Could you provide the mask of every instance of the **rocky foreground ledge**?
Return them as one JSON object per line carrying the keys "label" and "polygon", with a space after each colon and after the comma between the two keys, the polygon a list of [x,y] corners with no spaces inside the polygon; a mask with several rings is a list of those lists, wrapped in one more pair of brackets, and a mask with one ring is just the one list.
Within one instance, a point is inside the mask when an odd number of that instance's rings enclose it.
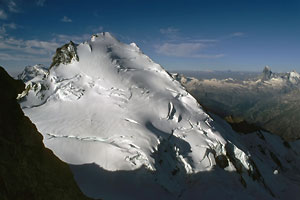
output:
{"label": "rocky foreground ledge", "polygon": [[21,199],[36,200],[69,200],[85,200],[90,199],[84,196],[74,181],[73,176],[68,165],[60,160],[48,149],[44,147],[42,140],[42,136],[37,130],[34,124],[25,116],[16,100],[17,94],[22,92],[25,86],[22,81],[17,81],[10,77],[4,69],[0,66],[0,89],[1,93],[0,104],[0,176],[0,199],[5,200],[17,200]]}

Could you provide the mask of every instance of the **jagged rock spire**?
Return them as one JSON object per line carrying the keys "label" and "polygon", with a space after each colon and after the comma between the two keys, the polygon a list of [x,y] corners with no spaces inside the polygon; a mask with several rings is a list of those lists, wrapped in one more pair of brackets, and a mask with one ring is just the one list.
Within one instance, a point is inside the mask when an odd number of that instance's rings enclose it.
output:
{"label": "jagged rock spire", "polygon": [[270,67],[269,66],[265,66],[264,70],[263,71],[263,80],[269,80],[271,78],[272,72]]}
{"label": "jagged rock spire", "polygon": [[76,51],[76,45],[74,42],[70,41],[70,42],[66,44],[59,48],[57,48],[56,53],[53,58],[52,60],[52,64],[51,64],[49,69],[50,69],[55,66],[57,66],[60,64],[66,64],[71,63],[72,59],[73,60],[79,61],[79,58]]}

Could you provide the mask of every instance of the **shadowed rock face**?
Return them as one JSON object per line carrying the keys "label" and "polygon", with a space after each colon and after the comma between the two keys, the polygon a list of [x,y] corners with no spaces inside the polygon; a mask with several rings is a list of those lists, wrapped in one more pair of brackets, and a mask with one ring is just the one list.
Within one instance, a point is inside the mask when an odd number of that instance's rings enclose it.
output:
{"label": "shadowed rock face", "polygon": [[24,85],[21,81],[17,81],[10,77],[2,67],[0,67],[0,89],[1,93],[0,104],[0,178],[0,199],[7,200],[13,199],[48,200],[63,199],[82,200],[87,199],[79,189],[74,180],[68,165],[59,160],[49,149],[45,148],[42,142],[42,136],[37,130],[34,124],[25,116],[16,100],[16,96],[24,90]]}
{"label": "shadowed rock face", "polygon": [[263,71],[263,76],[262,80],[269,80],[271,78],[272,72],[269,66],[265,66],[264,70]]}
{"label": "shadowed rock face", "polygon": [[236,118],[230,115],[224,118],[231,126],[233,130],[237,131],[236,132],[248,134],[246,133],[252,133],[254,132],[263,130],[262,128],[254,124],[249,123],[243,119],[239,118]]}

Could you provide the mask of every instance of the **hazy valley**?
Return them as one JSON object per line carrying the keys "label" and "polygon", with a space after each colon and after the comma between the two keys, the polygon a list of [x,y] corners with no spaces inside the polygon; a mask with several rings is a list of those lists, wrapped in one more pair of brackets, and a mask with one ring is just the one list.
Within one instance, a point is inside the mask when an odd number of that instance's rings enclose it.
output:
{"label": "hazy valley", "polygon": [[[240,75],[241,72],[237,74],[231,73],[234,78],[230,78],[230,73],[226,75],[229,78],[207,78],[199,79],[191,77],[186,77],[179,74],[172,75],[183,84],[187,89],[198,101],[202,105],[208,110],[217,114],[224,118],[231,116],[237,122],[245,120],[249,123],[256,125],[282,137],[289,142],[298,139],[300,136],[299,128],[300,128],[299,118],[300,82],[300,76],[296,71],[285,73],[273,73],[269,67],[266,67],[263,72],[259,74],[247,73]],[[218,75],[213,76],[218,77]]]}

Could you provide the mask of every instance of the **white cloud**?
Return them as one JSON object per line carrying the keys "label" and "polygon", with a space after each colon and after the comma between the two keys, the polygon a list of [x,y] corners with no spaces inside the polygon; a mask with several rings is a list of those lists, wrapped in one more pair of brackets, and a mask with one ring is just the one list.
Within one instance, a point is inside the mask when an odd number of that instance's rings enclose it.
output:
{"label": "white cloud", "polygon": [[27,40],[17,39],[10,37],[0,37],[0,60],[5,61],[11,61],[18,62],[35,64],[39,63],[48,64],[51,62],[51,59],[55,52],[56,48],[57,48],[62,45],[61,44],[56,42],[51,41],[35,40]]}
{"label": "white cloud", "polygon": [[91,36],[91,34],[75,35],[69,35],[59,34],[55,34],[55,39],[54,37],[53,41],[57,41],[61,43],[65,43],[70,41],[70,40],[76,43],[80,43],[84,41],[89,39]]}
{"label": "white cloud", "polygon": [[5,24],[3,25],[11,29],[17,29],[17,25],[14,23],[8,23],[10,24]]}
{"label": "white cloud", "polygon": [[[33,64],[42,63],[51,63],[51,58],[55,53],[56,49],[64,44],[69,42],[71,40],[77,43],[84,42],[82,41],[86,40],[92,36],[90,34],[86,34],[75,36],[77,35],[71,35],[55,34],[52,39],[47,41],[43,40],[28,40],[18,39],[10,37],[5,33],[2,37],[0,33],[0,60],[11,61],[27,61]],[[16,28],[19,26],[12,23],[10,24],[5,24],[4,28]],[[1,32],[1,26],[0,29]]]}
{"label": "white cloud", "polygon": [[30,55],[20,54],[15,54],[1,53],[0,51],[0,60],[7,61],[33,61],[37,63],[45,62],[49,62],[50,57],[43,57]]}
{"label": "white cloud", "polygon": [[103,31],[104,28],[101,26],[99,26],[99,27],[92,30],[94,33],[104,32]]}
{"label": "white cloud", "polygon": [[211,59],[216,58],[220,58],[226,56],[223,54],[199,54],[191,57],[198,58],[213,58]]}
{"label": "white cloud", "polygon": [[196,51],[203,49],[205,46],[204,44],[200,43],[183,43],[175,44],[169,43],[165,43],[157,47],[157,52],[162,54],[170,56],[174,56],[183,57],[192,55]]}
{"label": "white cloud", "polygon": [[2,24],[2,26],[0,26],[0,35],[6,35],[7,29],[7,28],[12,29],[17,29],[17,25],[14,23],[10,23],[6,24]]}
{"label": "white cloud", "polygon": [[179,32],[179,29],[173,28],[174,27],[170,27],[166,28],[162,28],[160,29],[160,33],[168,35],[166,34],[175,34]]}
{"label": "white cloud", "polygon": [[25,47],[31,49],[36,49],[44,51],[46,53],[51,53],[56,50],[56,49],[61,45],[56,42],[52,42],[36,40],[26,40],[28,41],[24,41]]}
{"label": "white cloud", "polygon": [[165,36],[168,40],[172,40],[177,41],[175,40],[179,40],[183,39],[179,36],[179,29],[171,27],[166,27],[168,28],[162,28],[159,30],[161,34]]}
{"label": "white cloud", "polygon": [[193,42],[195,43],[165,43],[161,45],[157,45],[156,48],[156,52],[163,55],[179,57],[201,58],[218,58],[224,56],[223,54],[215,54],[209,55],[211,54],[205,54],[201,52],[208,46],[203,43],[197,42]]}
{"label": "white cloud", "polygon": [[6,19],[7,19],[7,15],[4,10],[0,9],[0,19],[3,19],[1,20]]}
{"label": "white cloud", "polygon": [[43,7],[45,2],[45,0],[37,0],[36,2],[37,6],[39,6]]}
{"label": "white cloud", "polygon": [[240,37],[245,35],[245,33],[241,32],[234,32],[236,33],[232,33],[231,36],[236,37]]}
{"label": "white cloud", "polygon": [[190,40],[192,43],[196,42],[211,43],[219,42],[219,40],[215,39],[194,39]]}
{"label": "white cloud", "polygon": [[[164,28],[160,29],[160,33],[166,36],[165,39],[161,39],[160,44],[154,46],[156,53],[163,55],[170,56],[178,57],[195,58],[219,58],[224,56],[224,54],[216,52],[217,49],[215,47],[222,41],[234,38],[242,37],[246,36],[244,32],[234,32],[225,36],[216,39],[198,38],[184,37],[179,34],[179,29],[171,27],[167,27],[169,28]],[[212,51],[210,50],[212,47]],[[217,53],[210,53],[215,52]]]}
{"label": "white cloud", "polygon": [[[71,35],[55,34],[52,39],[47,41],[41,40],[35,40],[37,39],[29,40],[18,39],[10,37],[5,33],[2,37],[0,33],[0,53],[1,51],[0,59],[7,60],[21,60],[32,61],[33,63],[37,63],[42,61],[45,62],[51,62],[51,58],[55,53],[56,49],[64,44],[69,42],[71,40],[76,43],[80,43],[88,39],[92,36],[90,34],[76,35]],[[3,28],[9,28],[13,29],[19,26],[11,22],[11,24],[4,24]],[[1,33],[1,26],[0,31]]]}
{"label": "white cloud", "polygon": [[9,0],[8,3],[8,5],[7,5],[10,12],[15,12],[15,13],[19,12],[19,10],[16,3],[12,0]]}
{"label": "white cloud", "polygon": [[66,16],[65,16],[60,20],[63,22],[69,23],[73,21],[72,20]]}
{"label": "white cloud", "polygon": [[60,44],[56,42],[43,41],[39,40],[26,40],[16,39],[11,37],[9,38],[1,38],[0,41],[0,50],[2,50],[6,53],[13,53],[13,54],[17,53],[26,55],[30,54],[31,56],[36,55],[51,55],[55,52],[56,48],[60,46]]}

